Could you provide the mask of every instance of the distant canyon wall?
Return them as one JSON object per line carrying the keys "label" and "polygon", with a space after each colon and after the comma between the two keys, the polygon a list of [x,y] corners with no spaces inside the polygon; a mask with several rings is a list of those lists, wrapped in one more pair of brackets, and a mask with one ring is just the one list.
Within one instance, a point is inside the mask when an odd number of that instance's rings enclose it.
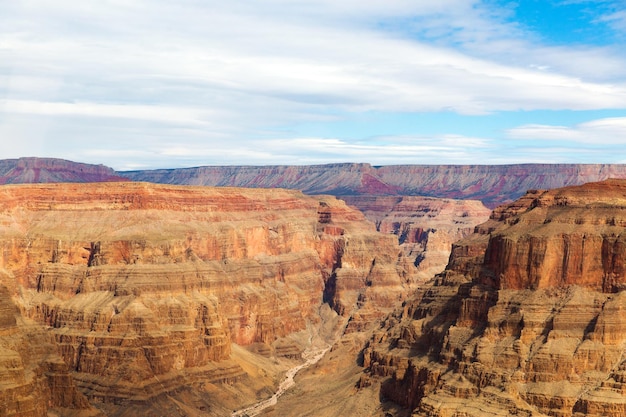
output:
{"label": "distant canyon wall", "polygon": [[187,168],[116,172],[110,168],[100,165],[83,164],[54,158],[21,158],[0,160],[0,183],[67,182],[88,182],[128,180],[183,185],[227,186],[255,188],[277,188],[298,189],[307,194],[328,194],[338,196],[374,195],[379,196],[422,196],[443,198],[479,200],[492,209],[502,203],[514,201],[532,189],[548,189],[599,181],[611,178],[626,178],[626,164],[521,164],[499,165],[417,165],[375,166],[365,163],[353,163],[295,166],[282,165],[270,166],[206,166]]}
{"label": "distant canyon wall", "polygon": [[504,165],[406,165],[374,167],[368,164],[328,164],[307,166],[212,166],[166,170],[119,172],[118,174],[135,181],[147,181],[160,183],[273,188],[278,187],[302,190],[305,194],[329,194],[338,196],[379,195],[425,196],[443,198],[480,200],[490,208],[519,198],[531,189],[548,189],[599,181],[610,178],[626,178],[626,164],[526,164]]}
{"label": "distant canyon wall", "polygon": [[479,201],[412,196],[342,196],[343,200],[362,211],[367,218],[374,223],[380,232],[397,236],[400,247],[417,268],[420,275],[425,281],[443,270],[448,261],[453,243],[474,232],[475,226],[487,220],[492,212]]}

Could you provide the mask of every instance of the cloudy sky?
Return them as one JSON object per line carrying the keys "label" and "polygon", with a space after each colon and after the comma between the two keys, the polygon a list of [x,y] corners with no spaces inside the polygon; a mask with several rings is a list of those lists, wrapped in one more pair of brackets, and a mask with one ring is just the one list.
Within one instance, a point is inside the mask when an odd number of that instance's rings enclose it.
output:
{"label": "cloudy sky", "polygon": [[369,162],[373,164],[494,164],[532,162],[626,163],[626,5],[623,0],[288,0],[55,0],[10,0],[0,1],[0,159],[28,156],[56,157],[126,169],[237,164],[312,164],[336,162]]}

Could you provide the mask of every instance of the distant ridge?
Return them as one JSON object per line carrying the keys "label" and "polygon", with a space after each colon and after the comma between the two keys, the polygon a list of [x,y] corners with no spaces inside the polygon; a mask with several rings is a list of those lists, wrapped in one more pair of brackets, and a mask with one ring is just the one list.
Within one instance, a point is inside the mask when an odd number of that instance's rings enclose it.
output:
{"label": "distant ridge", "polygon": [[611,178],[626,178],[626,164],[523,164],[501,165],[401,165],[376,167],[366,163],[358,164],[336,164],[301,166],[209,166],[180,169],[119,172],[130,180],[177,184],[253,187],[271,188],[276,187],[298,189],[308,194],[329,194],[339,196],[380,195],[407,195],[462,199],[476,199],[491,207],[517,199],[531,189],[548,189],[599,181]]}
{"label": "distant ridge", "polygon": [[111,168],[101,165],[97,165],[80,163],[54,158],[47,158],[25,157],[26,158],[0,160],[0,184],[41,183],[47,183],[70,182],[76,183],[85,182],[98,182],[127,181],[129,180],[119,175]]}
{"label": "distant ridge", "polygon": [[517,199],[531,189],[549,189],[600,181],[610,178],[626,178],[626,164],[521,164],[499,165],[413,165],[375,166],[365,163],[350,163],[295,166],[282,165],[268,166],[205,166],[190,168],[126,171],[118,172],[103,165],[93,165],[52,158],[21,158],[17,159],[0,160],[0,184],[51,182],[96,182],[125,180],[184,185],[227,186],[254,188],[283,188],[300,190],[307,194],[328,194],[338,196],[382,196],[397,195],[480,200],[490,208]]}

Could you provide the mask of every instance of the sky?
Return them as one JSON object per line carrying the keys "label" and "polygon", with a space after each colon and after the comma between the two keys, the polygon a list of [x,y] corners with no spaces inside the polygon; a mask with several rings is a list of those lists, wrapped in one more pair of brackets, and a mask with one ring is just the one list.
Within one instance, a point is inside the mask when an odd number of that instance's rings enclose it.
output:
{"label": "sky", "polygon": [[54,0],[0,0],[0,159],[30,156],[62,158],[80,162],[102,164],[121,170],[188,167],[206,165],[300,165],[363,161],[375,165],[416,164],[606,163],[626,163],[626,3],[622,0],[260,0]]}

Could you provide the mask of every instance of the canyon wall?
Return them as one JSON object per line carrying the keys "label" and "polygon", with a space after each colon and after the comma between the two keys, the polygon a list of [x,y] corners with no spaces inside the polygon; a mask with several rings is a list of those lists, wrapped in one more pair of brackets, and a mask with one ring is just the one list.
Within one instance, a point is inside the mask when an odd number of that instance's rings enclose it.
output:
{"label": "canyon wall", "polygon": [[444,269],[448,261],[453,243],[472,233],[475,226],[482,223],[488,219],[491,211],[479,201],[412,196],[342,196],[343,200],[362,211],[366,217],[375,224],[378,231],[397,236],[399,243],[405,254],[415,265],[421,278],[427,280]]}
{"label": "canyon wall", "polygon": [[476,232],[455,244],[447,269],[422,288],[399,310],[390,315],[381,329],[374,334],[364,354],[365,370],[358,385],[365,391],[376,382],[380,385],[380,396],[409,409],[414,416],[577,416],[626,416],[626,302],[624,261],[626,254],[624,227],[626,223],[626,180],[609,180],[602,182],[547,191],[531,191],[524,198],[495,210],[489,220],[476,228]]}
{"label": "canyon wall", "polygon": [[18,159],[10,159],[0,160],[0,184],[42,183],[61,182],[97,182],[120,181],[127,181],[127,179],[119,175],[111,168],[101,165],[87,164],[52,158],[20,158]]}
{"label": "canyon wall", "polygon": [[417,165],[375,166],[365,163],[353,163],[294,166],[207,166],[187,168],[116,172],[110,168],[99,165],[82,164],[53,158],[22,158],[16,159],[0,160],[0,183],[91,182],[130,180],[169,184],[257,188],[279,188],[296,189],[312,195],[326,194],[338,196],[422,196],[442,198],[479,200],[492,209],[505,202],[511,202],[524,195],[529,189],[548,189],[599,181],[611,178],[626,178],[626,164],[524,164],[502,165]]}
{"label": "canyon wall", "polygon": [[374,167],[369,164],[329,164],[306,166],[210,166],[180,169],[120,172],[124,176],[132,180],[147,181],[160,183],[273,188],[280,187],[301,190],[308,194],[329,194],[339,196],[370,195],[415,196],[479,200],[492,209],[501,203],[512,201],[522,196],[530,189],[547,189],[598,181],[610,178],[626,178],[626,164],[525,164],[503,165],[407,165]]}
{"label": "canyon wall", "polygon": [[[361,213],[333,197],[307,197],[298,191],[170,186],[140,183],[120,183],[9,185],[0,188],[0,308],[4,312],[0,340],[6,376],[0,397],[7,416],[45,416],[49,406],[59,415],[75,415],[76,410],[93,415],[124,415],[122,409],[140,413],[162,400],[184,394],[198,399],[196,412],[206,415],[223,415],[228,410],[242,405],[233,401],[221,405],[214,392],[221,386],[238,386],[237,381],[254,378],[251,365],[243,365],[236,359],[244,354],[238,346],[248,346],[265,355],[296,357],[303,347],[290,340],[291,335],[305,333],[323,320],[318,311],[325,302],[348,322],[347,332],[358,332],[388,313],[418,285],[414,267],[399,249],[396,236],[378,233]],[[37,340],[34,346],[20,340]]]}

